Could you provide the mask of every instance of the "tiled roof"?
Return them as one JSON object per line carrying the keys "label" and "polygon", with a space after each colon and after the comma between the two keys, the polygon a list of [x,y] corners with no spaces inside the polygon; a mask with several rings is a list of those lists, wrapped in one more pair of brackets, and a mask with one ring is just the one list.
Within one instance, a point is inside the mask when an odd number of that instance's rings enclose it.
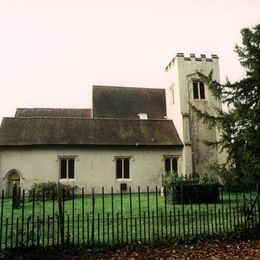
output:
{"label": "tiled roof", "polygon": [[0,146],[17,146],[40,145],[113,145],[120,146],[124,145],[137,146],[166,146],[183,145],[171,120],[153,120],[119,119],[99,119],[77,118],[49,118],[45,117],[33,118],[17,117],[11,118],[5,117],[2,121],[0,129]]}
{"label": "tiled roof", "polygon": [[142,88],[126,87],[97,86],[93,86],[93,118],[138,118],[138,113],[145,113],[148,115],[148,119],[164,119],[166,115],[166,105],[165,90],[163,89]]}
{"label": "tiled roof", "polygon": [[18,108],[16,111],[15,117],[85,117],[90,118],[91,116],[91,109],[76,109],[58,108]]}

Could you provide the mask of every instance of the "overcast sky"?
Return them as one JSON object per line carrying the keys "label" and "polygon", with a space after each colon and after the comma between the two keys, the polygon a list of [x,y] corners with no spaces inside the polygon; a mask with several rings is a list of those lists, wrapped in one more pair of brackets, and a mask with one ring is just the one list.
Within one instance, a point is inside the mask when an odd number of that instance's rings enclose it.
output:
{"label": "overcast sky", "polygon": [[240,28],[253,26],[260,22],[260,0],[220,0],[216,1],[204,0],[118,0],[30,0],[0,0],[0,121],[3,116],[13,116],[17,107],[36,107],[87,108],[92,106],[91,101],[92,85],[98,84],[103,85],[148,87],[165,88],[167,84],[164,69],[177,52],[184,52],[186,56],[193,52],[198,56],[202,53],[207,55],[216,54],[220,57],[221,81],[225,81],[226,75],[232,81],[238,80],[244,76],[244,72],[239,63],[238,58],[234,50],[235,44],[241,44]]}

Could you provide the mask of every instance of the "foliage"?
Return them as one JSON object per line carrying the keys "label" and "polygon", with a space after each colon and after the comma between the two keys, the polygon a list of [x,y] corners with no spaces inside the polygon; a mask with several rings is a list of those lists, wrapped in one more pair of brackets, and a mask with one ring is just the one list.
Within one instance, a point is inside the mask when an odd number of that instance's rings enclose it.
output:
{"label": "foliage", "polygon": [[[42,201],[44,195],[45,200],[50,200],[57,199],[58,191],[57,183],[55,182],[44,182],[40,183],[35,183],[31,188],[29,191],[29,200],[32,201],[34,195],[36,201]],[[79,187],[75,185],[65,184],[61,184],[60,182],[59,188],[61,192],[61,196],[64,196],[65,199],[71,199],[78,188]],[[35,194],[35,195],[32,194],[36,193]]]}
{"label": "foliage", "polygon": [[57,184],[54,182],[44,182],[40,183],[35,183],[31,188],[29,191],[29,200],[32,201],[34,196],[36,201],[40,201],[43,200],[43,194],[45,199],[45,200],[49,200],[56,199],[57,197]]}
{"label": "foliage", "polygon": [[60,187],[61,191],[61,195],[65,198],[69,199],[73,198],[74,194],[77,192],[78,188],[78,186],[76,185],[65,184],[61,184]]}
{"label": "foliage", "polygon": [[253,202],[252,199],[246,199],[242,205],[240,206],[240,210],[243,215],[244,215],[245,219],[245,224],[244,222],[245,227],[253,226],[257,224],[257,214],[255,210],[255,209],[257,205],[256,205],[258,198],[255,198],[255,199]]}
{"label": "foliage", "polygon": [[167,173],[166,178],[166,187],[167,191],[166,195],[168,203],[210,203],[219,201],[219,184],[217,179],[213,177],[206,175],[199,175],[195,173],[188,177],[178,176],[176,172],[170,172],[172,173]]}
{"label": "foliage", "polygon": [[216,98],[228,106],[228,112],[217,110],[218,114],[214,116],[199,110],[193,106],[198,116],[208,123],[210,127],[217,126],[221,131],[221,138],[217,145],[227,152],[227,162],[219,169],[219,173],[226,185],[249,185],[260,182],[260,91],[260,23],[258,25],[252,28],[246,28],[241,30],[242,38],[242,46],[236,46],[235,50],[239,57],[240,62],[246,72],[246,77],[239,81],[232,83],[228,81],[226,84],[221,84],[212,78],[213,72],[206,76],[199,72],[198,73],[202,81],[209,87]]}
{"label": "foliage", "polygon": [[209,184],[214,184],[218,183],[218,179],[212,176],[206,175],[207,174],[201,175],[200,175],[197,173],[192,173],[191,175],[187,176],[179,176],[176,172],[172,171],[174,172],[168,172],[165,177],[166,179],[166,185],[169,186],[179,184],[189,184],[187,183],[194,184],[200,184],[204,185]]}

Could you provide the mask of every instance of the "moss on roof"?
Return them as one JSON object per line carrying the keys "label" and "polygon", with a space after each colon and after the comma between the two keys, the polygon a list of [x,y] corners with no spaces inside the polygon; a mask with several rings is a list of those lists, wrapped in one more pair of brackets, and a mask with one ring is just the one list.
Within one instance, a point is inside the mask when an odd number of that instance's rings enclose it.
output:
{"label": "moss on roof", "polygon": [[16,111],[15,117],[85,117],[90,118],[91,116],[91,109],[77,109],[59,108],[18,108]]}
{"label": "moss on roof", "polygon": [[93,86],[93,117],[98,118],[138,118],[138,113],[146,113],[149,119],[163,119],[166,115],[166,104],[165,91],[166,90],[162,89],[123,87],[99,86]]}
{"label": "moss on roof", "polygon": [[168,146],[183,145],[171,120],[142,120],[120,119],[98,119],[76,118],[50,118],[44,117],[36,118],[29,118],[17,117],[13,118],[3,118],[0,130],[0,146],[49,145],[135,145]]}

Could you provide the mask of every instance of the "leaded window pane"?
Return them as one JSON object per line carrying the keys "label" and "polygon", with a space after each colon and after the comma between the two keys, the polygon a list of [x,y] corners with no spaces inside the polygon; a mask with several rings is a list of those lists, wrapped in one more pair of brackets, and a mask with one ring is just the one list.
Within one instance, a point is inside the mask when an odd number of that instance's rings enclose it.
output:
{"label": "leaded window pane", "polygon": [[200,99],[205,99],[205,90],[204,85],[201,81],[199,84],[200,88]]}
{"label": "leaded window pane", "polygon": [[129,179],[130,176],[129,171],[129,159],[124,159],[124,178]]}
{"label": "leaded window pane", "polygon": [[199,99],[198,87],[198,83],[197,82],[193,82],[193,95],[194,99]]}
{"label": "leaded window pane", "polygon": [[67,165],[66,161],[68,160],[65,159],[61,159],[60,162],[60,178],[63,179],[67,177],[66,175],[67,171]]}
{"label": "leaded window pane", "polygon": [[122,177],[122,159],[117,159],[116,162],[116,178],[121,179]]}
{"label": "leaded window pane", "polygon": [[69,159],[68,162],[68,176],[69,174],[68,178],[73,179],[74,177],[74,159]]}
{"label": "leaded window pane", "polygon": [[178,170],[177,159],[176,158],[172,158],[172,171],[176,172],[177,174]]}
{"label": "leaded window pane", "polygon": [[166,172],[170,172],[171,170],[170,160],[171,159],[167,158],[165,160],[165,170]]}

